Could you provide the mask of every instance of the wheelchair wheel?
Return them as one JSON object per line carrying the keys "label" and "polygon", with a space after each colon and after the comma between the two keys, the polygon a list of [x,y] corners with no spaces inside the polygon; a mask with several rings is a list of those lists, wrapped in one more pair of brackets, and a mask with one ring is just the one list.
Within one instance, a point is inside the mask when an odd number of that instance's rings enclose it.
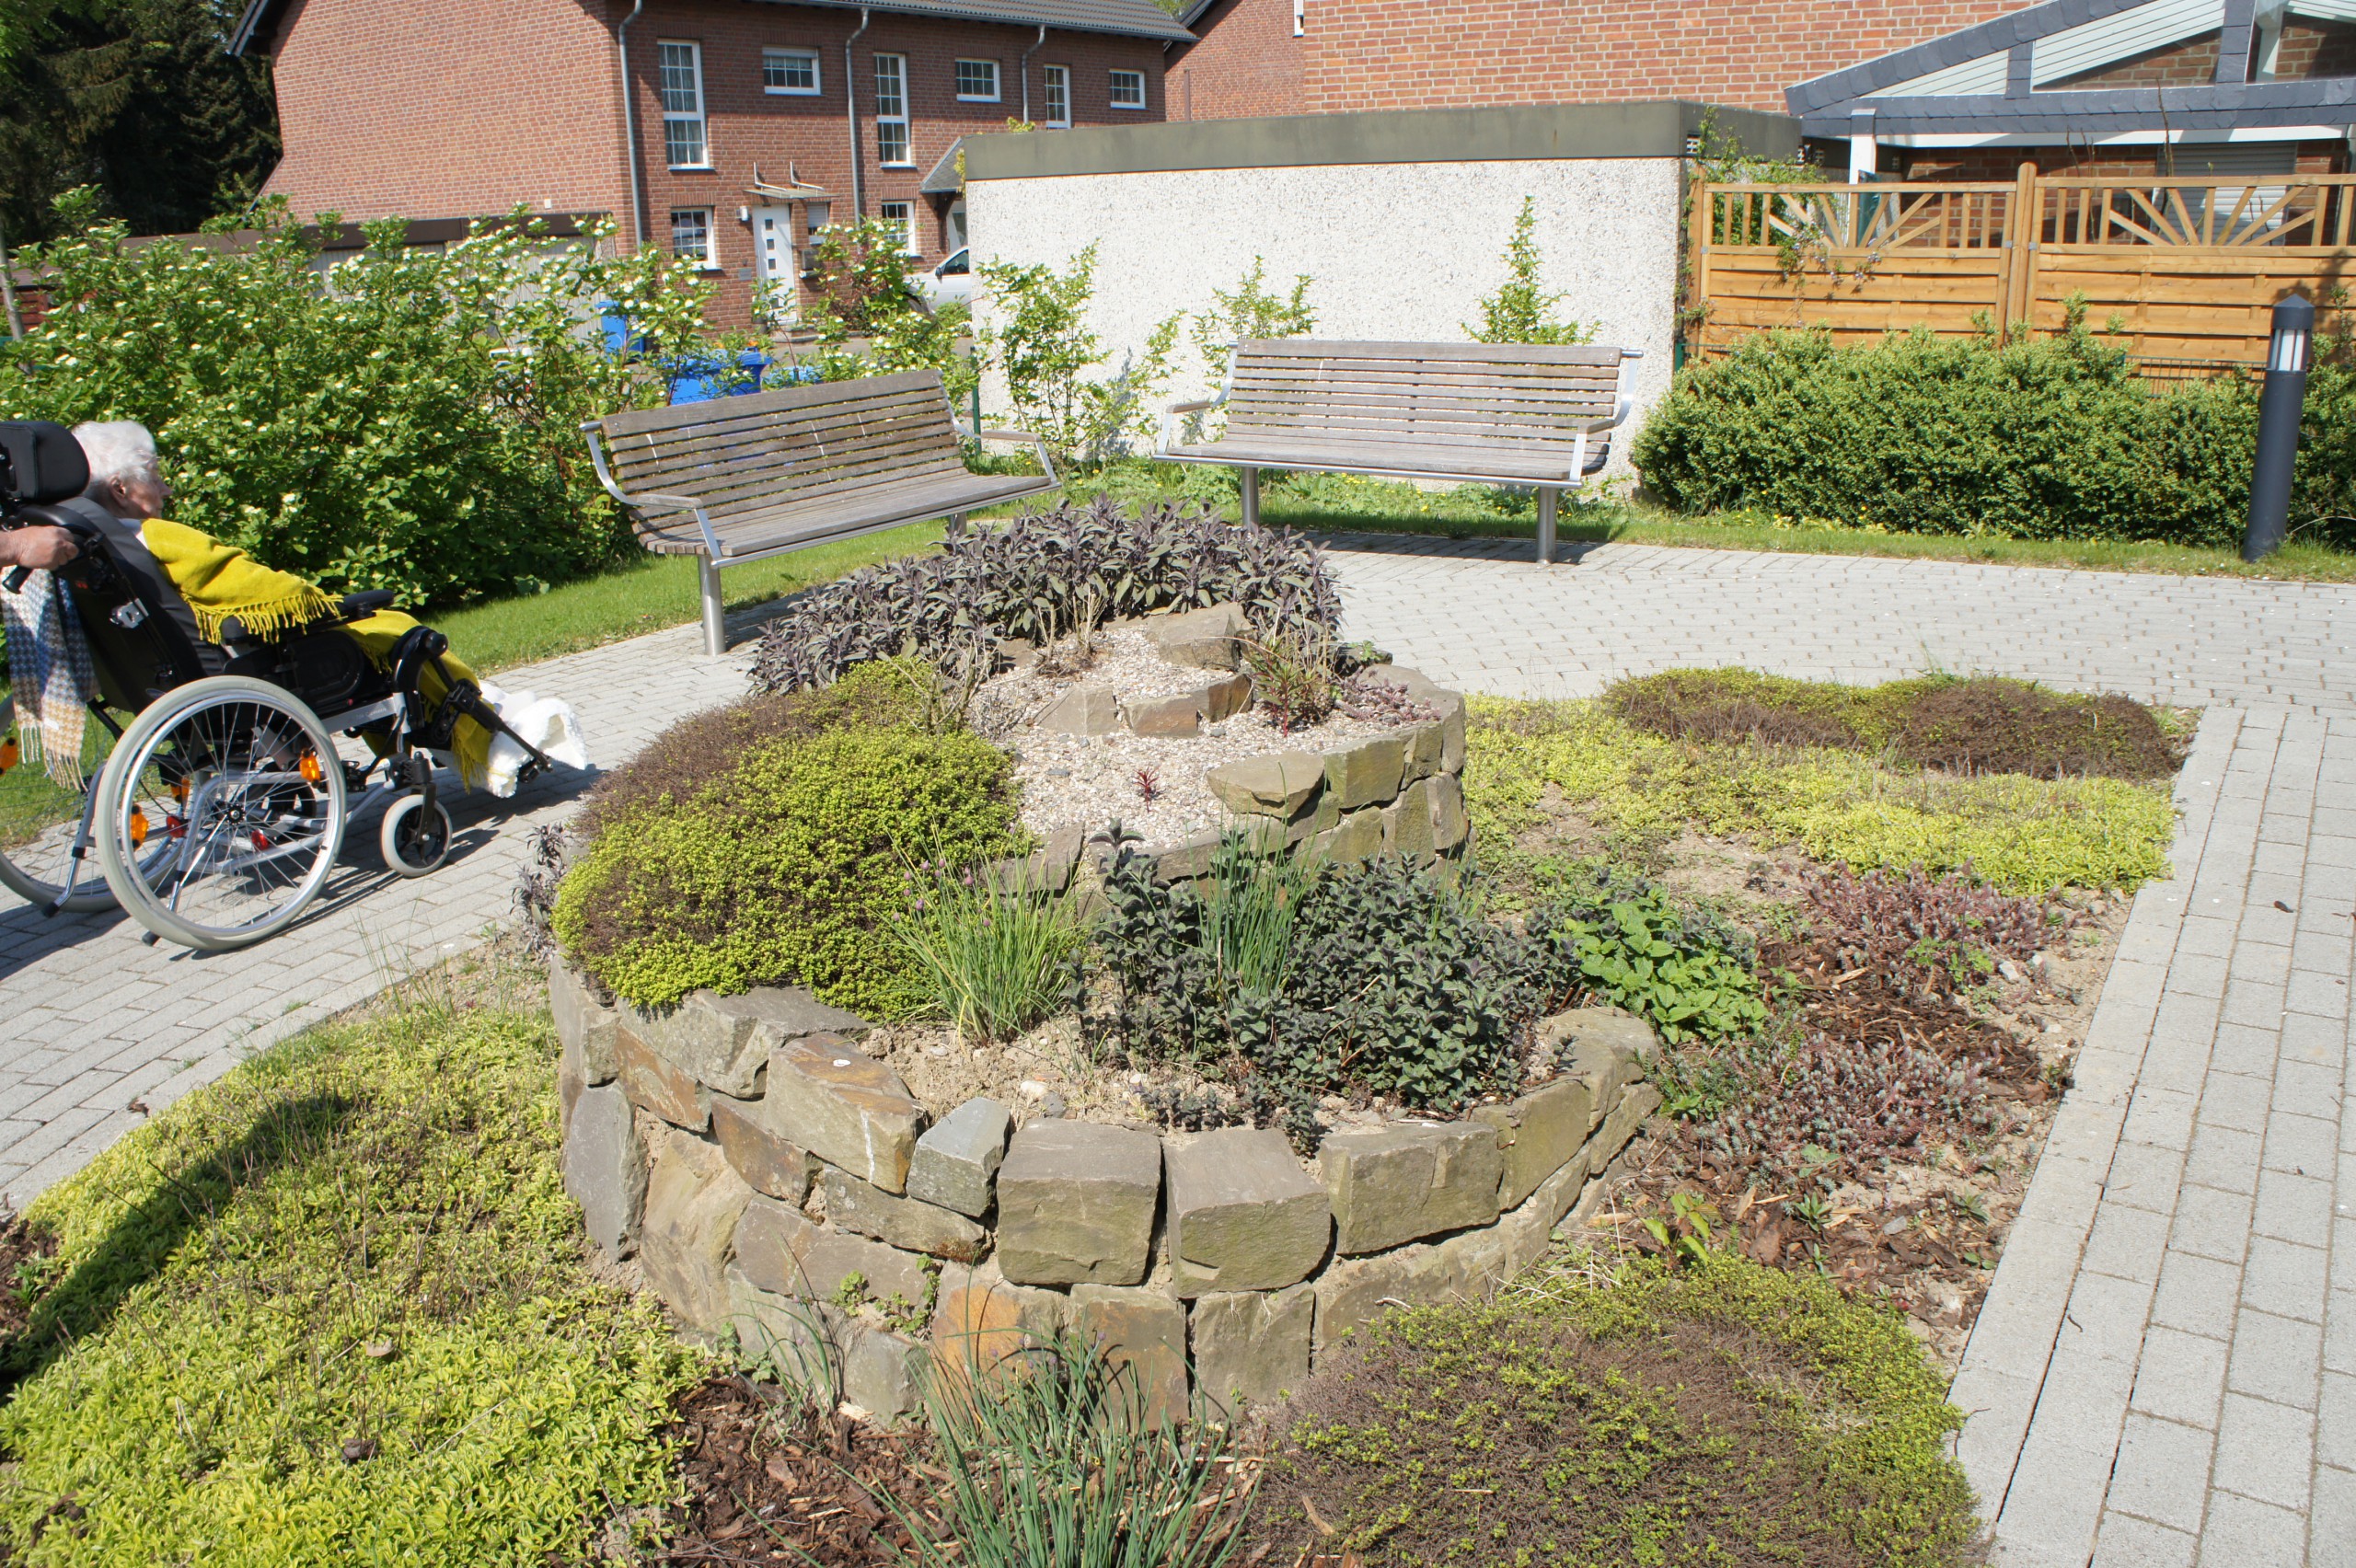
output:
{"label": "wheelchair wheel", "polygon": [[380,827],[380,847],[388,868],[402,877],[422,876],[437,869],[446,857],[456,831],[448,813],[436,801],[428,811],[423,795],[411,792],[396,798],[385,812]]}
{"label": "wheelchair wheel", "polygon": [[198,950],[225,951],[260,940],[293,922],[323,888],[341,849],[347,809],[343,770],[327,732],[305,703],[277,686],[239,676],[215,676],[176,688],[145,709],[126,731],[99,781],[93,833],[107,882],[128,913],[154,933]]}
{"label": "wheelchair wheel", "polygon": [[[68,883],[72,846],[105,755],[96,744],[86,744],[86,755],[97,752],[82,795],[73,796],[41,779],[31,784],[32,790],[54,796],[51,810],[40,813],[20,841],[12,844],[0,836],[0,886],[46,911]],[[86,859],[71,883],[76,891],[61,906],[64,913],[95,913],[114,907],[116,902],[95,859]],[[12,698],[0,696],[0,737],[6,737],[16,721]]]}

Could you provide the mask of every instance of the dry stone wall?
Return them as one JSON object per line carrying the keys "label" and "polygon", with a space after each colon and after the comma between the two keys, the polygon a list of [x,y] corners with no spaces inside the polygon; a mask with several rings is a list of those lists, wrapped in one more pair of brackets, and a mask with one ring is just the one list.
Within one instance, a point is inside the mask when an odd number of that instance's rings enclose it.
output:
{"label": "dry stone wall", "polygon": [[1455,1123],[1403,1122],[1332,1135],[1308,1163],[1274,1130],[1231,1128],[1194,1135],[1035,1116],[975,1099],[933,1121],[886,1065],[860,1050],[868,1024],[793,989],[762,989],[732,998],[700,991],[659,1014],[602,1002],[584,979],[560,965],[549,972],[560,1053],[563,1178],[597,1247],[637,1261],[644,1280],[690,1330],[736,1340],[794,1377],[831,1378],[837,1395],[882,1417],[912,1410],[929,1357],[983,1365],[1065,1332],[1093,1337],[1135,1371],[1156,1410],[1181,1413],[1195,1391],[1219,1409],[1273,1401],[1300,1383],[1323,1348],[1390,1306],[1484,1293],[1539,1258],[1565,1217],[1600,1200],[1605,1168],[1660,1101],[1638,1070],[1655,1045],[1646,1025],[1616,1009],[1578,1009],[1544,1020],[1562,1068],[1553,1079]]}

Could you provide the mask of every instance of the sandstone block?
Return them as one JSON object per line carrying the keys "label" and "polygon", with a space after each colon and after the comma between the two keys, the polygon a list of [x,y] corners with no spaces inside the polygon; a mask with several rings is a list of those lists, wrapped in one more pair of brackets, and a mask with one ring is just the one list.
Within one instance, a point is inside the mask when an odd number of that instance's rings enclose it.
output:
{"label": "sandstone block", "polygon": [[618,1070],[615,1055],[619,1012],[600,1000],[588,981],[558,958],[549,961],[549,976],[551,1012],[561,1045],[579,1052],[585,1085],[611,1082]]}
{"label": "sandstone block", "polygon": [[611,1257],[625,1256],[636,1247],[647,1183],[646,1165],[629,1103],[619,1087],[606,1085],[584,1088],[579,1095],[561,1146],[561,1173],[566,1191],[582,1208],[588,1235]]}
{"label": "sandstone block", "polygon": [[884,1241],[903,1250],[969,1262],[987,1251],[990,1234],[972,1220],[943,1207],[890,1193],[829,1165],[822,1169],[820,1182],[827,1219],[833,1226]]}
{"label": "sandstone block", "polygon": [[1241,673],[1209,682],[1201,692],[1201,709],[1206,721],[1216,723],[1246,710],[1252,700],[1252,683],[1249,676]]}
{"label": "sandstone block", "polygon": [[1435,850],[1432,807],[1428,782],[1419,779],[1405,785],[1395,801],[1382,811],[1386,851],[1417,862],[1428,861]]}
{"label": "sandstone block", "polygon": [[1503,1163],[1499,1199],[1502,1208],[1513,1209],[1578,1153],[1593,1125],[1593,1084],[1585,1078],[1560,1077],[1501,1105],[1476,1107],[1469,1119],[1496,1127]]}
{"label": "sandstone block", "polygon": [[846,1358],[842,1343],[849,1337],[848,1319],[833,1308],[761,1289],[739,1268],[731,1264],[723,1280],[729,1310],[728,1326],[734,1330],[739,1346],[748,1356],[767,1360],[780,1380],[807,1393],[814,1402],[829,1409],[843,1397],[840,1373]]}
{"label": "sandstone block", "polygon": [[1320,1152],[1321,1167],[1336,1222],[1336,1250],[1345,1254],[1373,1252],[1440,1232],[1489,1224],[1497,1216],[1502,1162],[1495,1129],[1484,1124],[1439,1126],[1400,1124],[1374,1131],[1340,1133],[1327,1138]]}
{"label": "sandstone block", "polygon": [[1590,1116],[1597,1123],[1612,1109],[1623,1088],[1637,1077],[1657,1048],[1654,1032],[1640,1018],[1615,1007],[1593,1007],[1568,1010],[1541,1020],[1536,1029],[1538,1044],[1553,1048],[1558,1076],[1582,1078],[1590,1085]]}
{"label": "sandstone block", "polygon": [[1335,795],[1338,805],[1345,813],[1364,806],[1386,803],[1396,796],[1403,778],[1406,755],[1405,743],[1397,735],[1385,735],[1357,742],[1342,751],[1325,754],[1326,789]]}
{"label": "sandstone block", "polygon": [[[1320,758],[1321,788],[1310,805],[1292,819],[1287,829],[1288,843],[1294,844],[1318,840],[1339,825],[1343,814],[1332,793],[1322,789],[1322,758]],[[1312,842],[1311,853],[1320,853]]]}
{"label": "sandstone block", "polygon": [[1011,1124],[1011,1108],[994,1100],[979,1098],[968,1101],[925,1132],[914,1145],[907,1184],[907,1196],[977,1219],[987,1214],[993,1200],[994,1179],[1004,1156]]}
{"label": "sandstone block", "polygon": [[732,1167],[755,1191],[789,1205],[799,1205],[807,1195],[819,1162],[814,1155],[768,1130],[738,1103],[723,1097],[710,1102],[710,1125],[713,1136]]}
{"label": "sandstone block", "polygon": [[1659,1107],[1663,1100],[1657,1089],[1648,1083],[1639,1083],[1627,1090],[1590,1138],[1588,1150],[1589,1171],[1600,1172],[1625,1147],[1644,1124]]}
{"label": "sandstone block", "polygon": [[870,1239],[816,1227],[801,1261],[802,1293],[814,1300],[849,1306],[870,1301],[904,1311],[920,1307],[927,1300],[931,1280],[926,1259]]}
{"label": "sandstone block", "polygon": [[1287,751],[1247,758],[1210,768],[1205,775],[1206,783],[1215,796],[1234,813],[1273,816],[1288,821],[1299,814],[1324,784],[1325,769],[1323,758],[1307,752]]}
{"label": "sandstone block", "polygon": [[1232,1417],[1247,1406],[1267,1407],[1301,1387],[1309,1374],[1316,1301],[1312,1286],[1301,1284],[1281,1291],[1208,1294],[1195,1299],[1189,1320],[1195,1383],[1212,1410]]}
{"label": "sandstone block", "polygon": [[714,1334],[723,1327],[729,1311],[723,1278],[738,1222],[752,1195],[750,1188],[731,1170],[715,1145],[680,1132],[663,1132],[650,1169],[639,1257],[647,1281],[678,1318],[694,1329]]}
{"label": "sandstone block", "polygon": [[1220,841],[1218,832],[1208,832],[1184,839],[1157,856],[1155,873],[1158,879],[1165,883],[1199,877],[1208,872]]}
{"label": "sandstone block", "polygon": [[711,1092],[687,1073],[649,1048],[627,1022],[617,1032],[618,1081],[630,1102],[676,1125],[694,1131],[703,1130],[709,1124]]}
{"label": "sandstone block", "polygon": [[560,1137],[569,1134],[573,1110],[581,1093],[587,1086],[580,1048],[576,1042],[560,1043],[558,1067],[558,1085],[560,1099]]}
{"label": "sandstone block", "polygon": [[857,1016],[823,1003],[804,990],[791,987],[757,987],[741,995],[723,997],[705,988],[691,993],[673,1008],[657,1011],[632,1009],[630,1027],[649,1049],[706,1087],[739,1099],[755,1096],[769,1048],[780,1041],[823,1032],[854,1037],[871,1027]]}
{"label": "sandstone block", "polygon": [[1231,670],[1239,659],[1236,640],[1248,627],[1241,608],[1232,603],[1211,605],[1202,609],[1150,617],[1144,623],[1146,634],[1165,662],[1208,669]]}
{"label": "sandstone block", "polygon": [[1325,1256],[1332,1228],[1326,1191],[1301,1167],[1281,1132],[1235,1127],[1205,1134],[1182,1146],[1164,1143],[1164,1161],[1168,1189],[1167,1221],[1176,1294],[1184,1298],[1208,1293],[1280,1289],[1307,1277]]}
{"label": "sandstone block", "polygon": [[1070,1326],[1072,1302],[1064,1292],[1011,1284],[993,1260],[975,1267],[951,1263],[941,1270],[931,1328],[931,1345],[945,1366],[987,1371],[1021,1351],[1047,1343]]}
{"label": "sandstone block", "polygon": [[1445,726],[1438,721],[1417,723],[1403,732],[1408,750],[1404,778],[1408,780],[1428,778],[1440,772],[1445,747]]}
{"label": "sandstone block", "polygon": [[865,1055],[839,1036],[817,1034],[777,1043],[769,1053],[765,1096],[749,1106],[746,1113],[771,1133],[886,1191],[902,1193],[917,1135],[924,1124],[924,1112],[888,1065]]}
{"label": "sandstone block", "polygon": [[1440,773],[1428,781],[1433,814],[1433,840],[1435,850],[1443,854],[1455,849],[1470,836],[1470,824],[1460,779],[1453,774]]}
{"label": "sandstone block", "polygon": [[1157,1136],[1124,1128],[1063,1120],[1034,1120],[1016,1133],[998,1175],[998,1260],[1006,1278],[1017,1284],[1056,1285],[1082,1283],[1134,1286],[1146,1277],[1161,1180],[1161,1145]]}
{"label": "sandstone block", "polygon": [[1445,693],[1433,699],[1442,710],[1442,771],[1451,775],[1461,775],[1464,764],[1466,743],[1465,737],[1466,706],[1464,697],[1454,693]]}
{"label": "sandstone block", "polygon": [[921,1381],[928,1356],[925,1346],[898,1333],[869,1326],[852,1329],[843,1363],[843,1398],[878,1421],[888,1423],[919,1408]]}
{"label": "sandstone block", "polygon": [[750,1198],[738,1222],[734,1241],[735,1267],[758,1287],[787,1297],[810,1296],[803,1259],[825,1231],[797,1208],[757,1195]]}
{"label": "sandstone block", "polygon": [[1347,864],[1373,858],[1382,852],[1384,822],[1380,807],[1369,807],[1343,815],[1335,826],[1311,839],[1312,854],[1336,864]]}
{"label": "sandstone block", "polygon": [[1034,727],[1052,732],[1089,736],[1109,734],[1118,728],[1121,721],[1118,697],[1109,686],[1083,684],[1070,688],[1034,721]]}
{"label": "sandstone block", "polygon": [[1059,895],[1068,888],[1084,844],[1084,833],[1077,827],[1067,827],[1051,834],[1043,847],[1023,859],[1000,862],[998,867],[1005,887]]}
{"label": "sandstone block", "polygon": [[1184,1420],[1188,1411],[1185,1309],[1178,1300],[1159,1290],[1080,1284],[1071,1292],[1074,1330],[1097,1343],[1114,1366],[1129,1367],[1144,1395],[1148,1420],[1158,1424]]}
{"label": "sandstone block", "polygon": [[1311,1284],[1317,1303],[1314,1343],[1319,1355],[1338,1338],[1367,1324],[1394,1304],[1426,1305],[1443,1302],[1458,1293],[1460,1257],[1432,1243],[1417,1243],[1367,1256],[1337,1258]]}
{"label": "sandstone block", "polygon": [[1126,724],[1137,735],[1150,737],[1182,737],[1198,734],[1202,717],[1202,699],[1200,692],[1185,692],[1174,696],[1125,700],[1123,707]]}
{"label": "sandstone block", "polygon": [[1588,1184],[1589,1150],[1583,1147],[1563,1166],[1545,1179],[1522,1203],[1501,1216],[1494,1230],[1503,1248],[1503,1277],[1511,1277],[1536,1263],[1548,1251],[1554,1229]]}

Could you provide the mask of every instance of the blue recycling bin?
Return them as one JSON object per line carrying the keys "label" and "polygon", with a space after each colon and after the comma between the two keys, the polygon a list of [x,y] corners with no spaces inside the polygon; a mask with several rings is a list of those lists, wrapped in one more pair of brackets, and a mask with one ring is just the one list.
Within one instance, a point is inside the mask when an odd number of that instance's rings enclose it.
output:
{"label": "blue recycling bin", "polygon": [[671,388],[670,402],[675,405],[706,401],[727,396],[745,395],[758,391],[770,359],[756,351],[748,351],[737,355],[732,363],[712,355],[685,356],[664,366]]}

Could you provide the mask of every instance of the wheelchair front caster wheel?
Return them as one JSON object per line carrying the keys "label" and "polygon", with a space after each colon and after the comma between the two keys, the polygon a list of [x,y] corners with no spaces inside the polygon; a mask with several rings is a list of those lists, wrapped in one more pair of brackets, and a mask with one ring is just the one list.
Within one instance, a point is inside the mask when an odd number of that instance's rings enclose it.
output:
{"label": "wheelchair front caster wheel", "polygon": [[422,876],[437,869],[446,858],[454,835],[452,819],[437,801],[429,809],[423,796],[412,793],[400,796],[387,808],[380,829],[380,847],[387,868],[403,877]]}

